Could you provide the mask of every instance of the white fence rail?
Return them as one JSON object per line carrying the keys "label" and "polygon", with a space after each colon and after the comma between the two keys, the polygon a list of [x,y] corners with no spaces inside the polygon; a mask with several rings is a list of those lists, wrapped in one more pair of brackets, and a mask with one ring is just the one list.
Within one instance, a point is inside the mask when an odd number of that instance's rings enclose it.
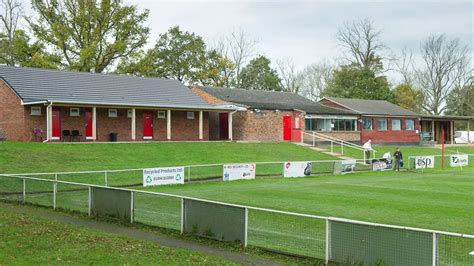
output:
{"label": "white fence rail", "polygon": [[[280,252],[317,258],[326,262],[369,264],[378,263],[412,265],[473,265],[474,257],[469,254],[474,251],[474,235],[447,232],[436,230],[381,224],[278,210],[244,205],[234,204],[157,192],[137,190],[125,188],[114,188],[98,185],[5,174],[0,176],[0,199],[76,211],[93,214],[92,191],[97,188],[113,191],[130,192],[132,202],[124,205],[130,211],[130,223],[141,223],[185,232],[184,216],[189,214],[185,201],[195,201],[212,205],[221,206],[217,217],[227,216],[226,207],[245,209],[245,237],[241,244],[245,246],[250,245]],[[217,228],[207,228],[207,237],[211,237]],[[217,215],[210,210],[206,210],[210,216]],[[232,222],[226,226],[232,227]]]}

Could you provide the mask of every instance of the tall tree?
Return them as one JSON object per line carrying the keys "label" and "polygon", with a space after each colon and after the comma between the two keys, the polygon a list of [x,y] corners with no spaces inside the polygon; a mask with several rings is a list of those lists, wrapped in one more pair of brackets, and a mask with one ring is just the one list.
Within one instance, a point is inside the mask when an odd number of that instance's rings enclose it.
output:
{"label": "tall tree", "polygon": [[351,65],[369,69],[376,72],[383,70],[381,51],[384,47],[384,45],[380,37],[381,31],[375,28],[372,21],[368,19],[363,19],[345,23],[337,32],[337,39],[339,43],[345,50],[344,59]]}
{"label": "tall tree", "polygon": [[43,41],[50,46],[61,55],[64,67],[69,70],[100,73],[119,59],[130,56],[137,51],[146,43],[149,33],[149,28],[143,25],[149,14],[148,9],[140,13],[134,5],[124,5],[121,0],[88,0],[84,1],[68,0],[61,1],[55,0],[32,0],[32,8],[36,11],[38,19],[30,22],[33,31],[38,39]]}
{"label": "tall tree", "polygon": [[281,79],[281,87],[283,91],[290,92],[297,94],[299,93],[302,86],[303,76],[297,71],[295,63],[291,59],[287,58],[288,59],[282,59],[277,62],[279,76]]}
{"label": "tall tree", "polygon": [[46,68],[55,69],[59,67],[61,59],[58,55],[48,53],[45,48],[44,44],[37,40],[37,41],[32,42],[30,37],[22,30],[17,30],[13,39],[13,49],[14,61],[15,65],[26,67],[31,67]]}
{"label": "tall tree", "polygon": [[350,66],[343,66],[336,70],[335,70],[332,78],[328,83],[328,85],[323,94],[325,96],[348,98],[370,99],[377,100],[386,100],[394,103],[394,98],[387,80],[385,76],[376,76],[373,70],[366,68],[362,68]]}
{"label": "tall tree", "polygon": [[15,56],[14,51],[14,40],[15,34],[17,30],[18,24],[22,16],[23,8],[20,1],[16,0],[0,0],[0,10],[2,10],[0,14],[0,20],[2,32],[1,30],[0,35],[0,63],[12,66],[16,64]]}
{"label": "tall tree", "polygon": [[413,88],[408,84],[404,83],[402,83],[395,87],[393,91],[394,96],[395,100],[395,103],[404,108],[415,112],[421,112],[422,110],[423,95],[420,91]]}
{"label": "tall tree", "polygon": [[241,81],[242,87],[248,89],[270,90],[274,90],[281,91],[280,83],[280,79],[276,70],[271,67],[271,61],[266,57],[261,55],[251,60],[248,65],[243,68],[241,74]]}
{"label": "tall tree", "polygon": [[315,101],[320,100],[321,96],[326,88],[328,83],[332,76],[334,69],[333,65],[327,61],[323,61],[321,62],[312,64],[304,68],[299,74],[302,79],[302,83],[300,93],[302,95],[305,97]]}
{"label": "tall tree", "polygon": [[458,87],[453,90],[448,97],[446,103],[446,114],[452,115],[467,116],[474,116],[474,78],[471,77],[471,81],[466,86],[462,87]]}
{"label": "tall tree", "polygon": [[423,104],[424,110],[432,114],[439,115],[445,111],[446,107],[446,101],[452,90],[456,88],[460,89],[464,87],[470,78],[470,52],[468,47],[462,45],[458,39],[449,39],[444,35],[431,35],[421,44],[421,54],[423,61],[423,66],[417,70],[417,85],[423,92],[425,100]]}
{"label": "tall tree", "polygon": [[229,73],[233,73],[235,66],[232,61],[215,50],[211,50],[206,53],[206,59],[199,74],[199,83],[205,86],[223,87],[227,87],[230,82],[230,78]]}

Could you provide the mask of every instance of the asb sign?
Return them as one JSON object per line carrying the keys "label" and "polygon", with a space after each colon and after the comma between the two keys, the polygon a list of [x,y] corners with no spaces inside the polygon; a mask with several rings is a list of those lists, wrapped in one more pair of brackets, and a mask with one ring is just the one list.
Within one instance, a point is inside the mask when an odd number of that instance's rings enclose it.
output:
{"label": "asb sign", "polygon": [[310,162],[306,162],[300,161],[298,162],[285,162],[283,166],[283,176],[286,177],[302,177],[311,175],[312,169],[312,163]]}
{"label": "asb sign", "polygon": [[451,155],[450,162],[450,166],[453,167],[457,167],[468,166],[468,161],[469,159],[467,154],[460,154],[456,155]]}
{"label": "asb sign", "polygon": [[433,156],[416,156],[415,159],[415,169],[430,168],[434,168],[435,161],[435,157]]}
{"label": "asb sign", "polygon": [[223,165],[223,180],[225,181],[229,181],[243,179],[255,179],[256,169],[256,164],[254,163],[250,163],[248,164],[233,164]]}
{"label": "asb sign", "polygon": [[143,187],[152,186],[166,185],[177,184],[184,184],[184,167],[168,167],[164,168],[152,168],[143,170]]}

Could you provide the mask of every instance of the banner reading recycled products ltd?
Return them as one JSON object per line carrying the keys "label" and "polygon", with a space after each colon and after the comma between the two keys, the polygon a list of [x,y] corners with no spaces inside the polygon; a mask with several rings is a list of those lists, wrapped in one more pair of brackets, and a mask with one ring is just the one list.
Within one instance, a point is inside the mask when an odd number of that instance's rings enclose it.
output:
{"label": "banner reading recycled products ltd", "polygon": [[184,184],[184,167],[167,167],[163,168],[152,168],[143,170],[143,187],[152,186],[166,185],[177,184]]}

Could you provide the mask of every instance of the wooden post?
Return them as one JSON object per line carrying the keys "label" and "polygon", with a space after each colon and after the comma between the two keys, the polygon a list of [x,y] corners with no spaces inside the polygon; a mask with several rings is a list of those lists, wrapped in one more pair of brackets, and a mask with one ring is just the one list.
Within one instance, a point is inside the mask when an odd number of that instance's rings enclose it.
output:
{"label": "wooden post", "polygon": [[454,144],[454,120],[451,120],[451,135],[450,133],[451,140],[451,144]]}
{"label": "wooden post", "polygon": [[136,140],[136,110],[134,107],[132,110],[131,127],[131,138],[132,140]]}
{"label": "wooden post", "polygon": [[441,142],[442,146],[442,170],[444,170],[444,153],[445,149],[444,151],[445,137],[445,132],[444,127],[441,127],[441,138],[442,144]]}
{"label": "wooden post", "polygon": [[167,140],[171,140],[171,110],[169,110],[171,109],[167,110]]}
{"label": "wooden post", "polygon": [[435,139],[435,120],[433,119],[431,124],[432,128],[432,140],[434,143]]}
{"label": "wooden post", "polygon": [[468,144],[471,143],[470,140],[470,121],[468,118],[467,125],[467,131],[468,129],[467,134],[467,139],[468,137],[467,142]]}

